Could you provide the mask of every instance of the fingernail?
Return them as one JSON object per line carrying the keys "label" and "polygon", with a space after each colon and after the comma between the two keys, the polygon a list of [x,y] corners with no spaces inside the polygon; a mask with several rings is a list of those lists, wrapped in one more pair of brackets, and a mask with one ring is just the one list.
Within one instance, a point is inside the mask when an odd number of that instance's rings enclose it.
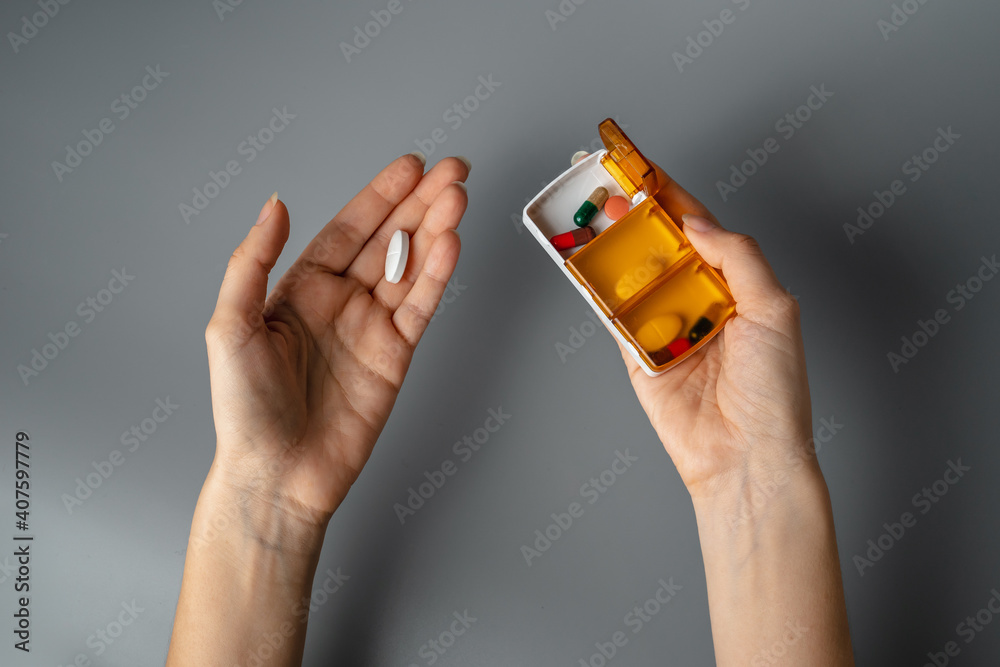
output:
{"label": "fingernail", "polygon": [[256,223],[256,225],[260,225],[268,218],[276,203],[278,198],[278,194],[276,190],[262,208]]}
{"label": "fingernail", "polygon": [[701,216],[690,214],[684,214],[682,217],[683,223],[698,232],[706,232],[717,227],[710,219]]}
{"label": "fingernail", "polygon": [[425,167],[427,159],[423,152],[419,151],[414,151],[409,154],[412,155],[418,159]]}
{"label": "fingernail", "polygon": [[455,180],[452,184],[453,184],[460,186],[467,194],[468,190],[467,186],[464,182]]}
{"label": "fingernail", "polygon": [[463,156],[456,156],[456,160],[457,159],[464,163],[467,168],[467,171],[471,171],[471,166],[472,166],[470,161],[467,157]]}

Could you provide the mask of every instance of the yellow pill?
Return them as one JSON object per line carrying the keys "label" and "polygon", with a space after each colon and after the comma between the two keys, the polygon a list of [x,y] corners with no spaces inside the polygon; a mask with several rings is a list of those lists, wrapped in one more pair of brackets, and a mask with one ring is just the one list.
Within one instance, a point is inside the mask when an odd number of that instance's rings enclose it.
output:
{"label": "yellow pill", "polygon": [[617,297],[623,302],[632,296],[638,290],[630,279],[627,276],[620,279],[615,286],[615,292]]}
{"label": "yellow pill", "polygon": [[643,324],[635,335],[637,341],[642,348],[649,351],[660,349],[667,346],[679,336],[683,327],[683,322],[679,316],[671,314],[656,317]]}
{"label": "yellow pill", "polygon": [[615,293],[622,303],[627,300],[641,289],[654,277],[662,273],[665,268],[665,262],[659,257],[655,255],[647,259],[645,263],[634,268],[620,278],[615,285]]}

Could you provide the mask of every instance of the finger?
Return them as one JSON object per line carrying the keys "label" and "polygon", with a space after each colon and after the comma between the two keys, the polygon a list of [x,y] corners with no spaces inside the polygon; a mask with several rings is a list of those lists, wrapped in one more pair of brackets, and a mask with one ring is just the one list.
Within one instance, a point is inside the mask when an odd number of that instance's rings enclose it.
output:
{"label": "finger", "polygon": [[411,239],[407,267],[398,283],[392,284],[384,276],[385,250],[381,252],[379,271],[380,276],[372,293],[373,297],[385,306],[391,312],[396,310],[410,291],[427,259],[436,240],[441,234],[457,228],[468,204],[468,196],[464,184],[456,182],[440,193],[426,213],[423,221]]}
{"label": "finger", "polygon": [[[416,187],[392,212],[373,234],[345,273],[349,277],[356,279],[370,291],[377,286],[384,275],[385,254],[392,235],[397,229],[402,229],[412,237],[411,252],[422,245],[429,249],[434,237],[446,228],[455,228],[462,215],[453,223],[430,227],[431,239],[421,232],[427,225],[441,220],[427,218],[427,213],[447,187],[454,182],[464,182],[469,174],[468,162],[461,158],[446,158],[429,170]],[[405,290],[394,305],[405,295]]]}
{"label": "finger", "polygon": [[795,301],[779,282],[756,240],[749,236],[728,231],[706,218],[690,214],[683,216],[684,232],[700,255],[713,267],[722,271],[735,299],[738,314],[756,323],[771,327],[775,324],[775,317],[787,311]]}
{"label": "finger", "polygon": [[289,236],[289,221],[287,209],[274,193],[262,208],[256,224],[230,258],[212,319],[225,326],[248,322],[252,330],[263,324],[261,315],[267,291],[268,274],[276,262]]}
{"label": "finger", "polygon": [[415,282],[393,315],[393,323],[400,334],[411,347],[415,347],[433,316],[457,263],[461,244],[457,233],[448,229],[437,236]]}
{"label": "finger", "polygon": [[707,218],[718,225],[718,221],[705,205],[683,188],[680,184],[675,181],[659,167],[655,165],[658,181],[661,185],[656,197],[668,215],[674,220],[681,220],[685,214],[692,214]]}
{"label": "finger", "polygon": [[[339,275],[352,263],[372,234],[396,206],[408,196],[421,179],[426,158],[415,153],[401,156],[388,165],[345,206],[315,237],[306,247],[289,272],[295,276],[305,269],[327,271]],[[278,284],[279,292],[284,280]]]}
{"label": "finger", "polygon": [[614,338],[616,344],[617,344],[626,367],[629,375],[631,378],[639,368],[638,364],[622,343],[616,338]]}

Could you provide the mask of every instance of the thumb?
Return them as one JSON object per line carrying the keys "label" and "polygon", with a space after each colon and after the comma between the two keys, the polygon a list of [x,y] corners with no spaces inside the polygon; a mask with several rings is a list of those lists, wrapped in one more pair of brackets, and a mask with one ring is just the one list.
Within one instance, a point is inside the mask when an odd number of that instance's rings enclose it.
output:
{"label": "thumb", "polygon": [[748,235],[731,232],[709,219],[698,215],[688,214],[682,216],[684,232],[703,259],[714,268],[721,270],[732,292],[739,315],[759,324],[773,328],[778,314],[786,311],[795,301],[779,281],[756,240]]}
{"label": "thumb", "polygon": [[275,192],[262,208],[256,224],[231,256],[220,291],[215,312],[212,319],[227,327],[246,323],[250,325],[250,334],[262,323],[262,313],[265,301],[269,271],[273,268],[289,236],[289,220],[287,210]]}

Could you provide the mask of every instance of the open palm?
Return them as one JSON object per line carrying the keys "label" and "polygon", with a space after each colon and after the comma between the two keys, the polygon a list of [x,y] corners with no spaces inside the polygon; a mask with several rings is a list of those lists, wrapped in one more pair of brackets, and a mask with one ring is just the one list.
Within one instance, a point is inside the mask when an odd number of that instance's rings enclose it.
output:
{"label": "open palm", "polygon": [[[754,322],[741,313],[727,323],[723,331],[703,348],[669,372],[657,377],[648,377],[627,353],[623,353],[635,391],[688,489],[694,494],[710,494],[712,482],[745,473],[741,468],[751,453],[768,455],[778,468],[801,461],[795,455],[807,441],[810,421],[808,388],[794,300],[788,298],[772,314],[774,323],[781,322],[780,330]],[[758,451],[766,446],[770,452]]]}
{"label": "open palm", "polygon": [[[327,521],[358,476],[388,418],[416,347],[457,264],[460,243],[455,230],[466,208],[467,163],[455,158],[444,159],[424,176],[422,160],[408,154],[390,164],[320,231],[265,299],[268,275],[289,236],[288,211],[280,201],[265,203],[261,224],[254,227],[230,260],[217,306],[206,332],[217,438],[216,464],[245,487],[256,489],[318,524]],[[389,238],[399,228],[412,236],[406,271],[397,285],[384,280],[384,261]]]}
{"label": "open palm", "polygon": [[722,332],[686,360],[660,376],[648,377],[623,347],[621,351],[640,402],[692,495],[711,494],[715,483],[746,475],[745,465],[752,460],[780,470],[800,463],[811,432],[810,402],[797,302],[781,285],[754,239],[722,229],[705,206],[659,170],[668,211],[676,219],[685,219],[684,231],[703,259],[724,274],[735,298],[737,316],[727,322]]}

